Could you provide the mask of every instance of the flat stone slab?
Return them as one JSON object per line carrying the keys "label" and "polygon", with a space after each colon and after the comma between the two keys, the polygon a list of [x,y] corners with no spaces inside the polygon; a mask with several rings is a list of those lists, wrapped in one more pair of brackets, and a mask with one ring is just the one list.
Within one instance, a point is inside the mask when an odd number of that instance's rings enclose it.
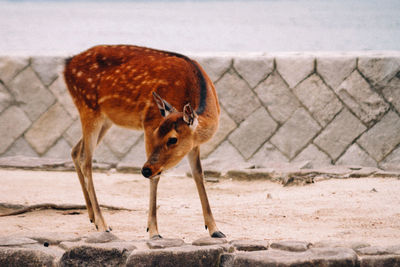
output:
{"label": "flat stone slab", "polygon": [[353,250],[345,248],[316,248],[301,252],[293,252],[273,249],[265,251],[247,252],[241,252],[236,254],[233,259],[231,259],[223,266],[233,266],[237,267],[246,266],[319,266],[317,265],[326,266],[356,266],[357,262],[357,255]]}
{"label": "flat stone slab", "polygon": [[361,255],[384,255],[391,254],[400,255],[400,245],[397,245],[393,246],[386,246],[388,247],[380,246],[373,246],[356,249],[356,252]]}
{"label": "flat stone slab", "polygon": [[118,237],[113,234],[109,232],[97,232],[89,235],[85,241],[87,243],[105,243],[113,241],[118,240]]}
{"label": "flat stone slab", "polygon": [[184,243],[185,242],[181,239],[175,239],[161,238],[159,239],[151,239],[146,242],[147,246],[151,249],[159,249],[173,247],[179,247],[183,245]]}
{"label": "flat stone slab", "polygon": [[82,237],[80,237],[74,234],[62,233],[52,232],[48,232],[50,233],[40,233],[31,235],[28,237],[42,244],[53,245],[57,245],[64,241],[75,242],[80,241]]}
{"label": "flat stone slab", "polygon": [[267,250],[268,248],[268,241],[254,240],[234,240],[229,243],[237,250],[240,251],[254,251]]}
{"label": "flat stone slab", "polygon": [[114,243],[111,247],[108,243],[106,246],[98,246],[84,245],[75,247],[68,250],[63,255],[60,260],[60,266],[112,266],[120,266],[124,264],[129,255],[130,251],[126,248],[117,246]]}
{"label": "flat stone slab", "polygon": [[361,257],[359,261],[360,263],[360,267],[367,267],[386,266],[400,266],[400,255],[382,255],[378,256],[365,256]]}
{"label": "flat stone slab", "polygon": [[39,242],[30,238],[24,237],[0,237],[0,246],[17,246],[30,244],[34,244]]}
{"label": "flat stone slab", "polygon": [[40,250],[35,249],[21,248],[4,248],[0,247],[0,266],[55,266],[56,257],[54,255],[46,253]]}
{"label": "flat stone slab", "polygon": [[308,242],[298,241],[278,241],[280,242],[275,242],[270,245],[271,248],[288,251],[297,252],[302,252],[308,250],[312,245],[312,244]]}
{"label": "flat stone slab", "polygon": [[229,242],[224,238],[218,238],[206,237],[202,237],[204,238],[200,238],[192,242],[192,245],[197,246],[204,246],[215,245],[219,245],[224,244]]}
{"label": "flat stone slab", "polygon": [[206,267],[211,266],[218,266],[219,259],[224,250],[221,246],[187,246],[162,249],[156,249],[148,251],[136,251],[132,252],[127,261],[126,266],[130,266],[134,267],[139,266],[163,266],[167,267],[192,266]]}
{"label": "flat stone slab", "polygon": [[[229,242],[224,238],[217,238],[205,237],[195,240],[192,245],[186,243],[181,239],[158,239],[125,241],[110,233],[105,232],[93,233],[87,237],[78,237],[73,234],[57,233],[51,233],[30,234],[31,238],[20,236],[14,236],[0,237],[0,266],[172,266],[236,266],[367,266],[400,266],[400,244],[388,246],[370,246],[367,242],[343,241],[320,241],[313,244],[305,241],[278,241],[270,244],[265,240],[234,240]],[[53,239],[48,238],[52,235]]]}

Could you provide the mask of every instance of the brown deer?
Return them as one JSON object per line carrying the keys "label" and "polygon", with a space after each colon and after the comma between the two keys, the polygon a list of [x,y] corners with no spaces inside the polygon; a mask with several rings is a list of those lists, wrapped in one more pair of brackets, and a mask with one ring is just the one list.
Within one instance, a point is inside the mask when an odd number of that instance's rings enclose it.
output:
{"label": "brown deer", "polygon": [[213,217],[204,185],[199,146],[210,139],[217,130],[220,110],[217,95],[213,84],[203,69],[197,62],[179,54],[130,45],[102,45],[94,47],[71,58],[67,59],[64,73],[66,84],[80,115],[83,136],[73,148],[71,154],[83,192],[90,220],[99,231],[110,231],[103,217],[98,203],[92,178],[92,158],[94,150],[113,123],[123,127],[138,130],[144,130],[145,144],[147,159],[142,168],[142,175],[150,180],[150,201],[148,217],[148,230],[150,238],[161,238],[158,231],[156,214],[157,186],[162,172],[176,165],[187,155],[200,198],[206,228],[212,237],[226,237],[218,229]]}

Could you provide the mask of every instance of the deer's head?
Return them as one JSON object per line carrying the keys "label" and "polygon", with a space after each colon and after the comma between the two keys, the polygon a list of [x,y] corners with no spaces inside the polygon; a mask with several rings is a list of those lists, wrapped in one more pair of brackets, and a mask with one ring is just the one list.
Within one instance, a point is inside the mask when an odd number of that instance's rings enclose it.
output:
{"label": "deer's head", "polygon": [[142,174],[147,178],[152,178],[160,174],[164,170],[170,169],[179,163],[187,153],[193,149],[194,145],[194,132],[198,123],[197,115],[189,103],[185,105],[182,112],[178,112],[175,108],[153,91],[153,96],[157,104],[159,110],[163,118],[157,128],[151,133],[147,134],[146,147],[148,158],[142,169]]}

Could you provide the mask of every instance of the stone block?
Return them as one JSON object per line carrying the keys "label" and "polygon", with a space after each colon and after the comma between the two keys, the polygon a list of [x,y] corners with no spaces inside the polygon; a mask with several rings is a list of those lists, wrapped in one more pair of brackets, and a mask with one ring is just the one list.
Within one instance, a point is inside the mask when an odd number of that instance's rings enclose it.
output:
{"label": "stone block", "polygon": [[37,157],[38,155],[26,141],[22,136],[15,141],[14,142],[5,153],[0,156],[9,157],[20,155],[30,157]]}
{"label": "stone block", "polygon": [[34,249],[22,248],[0,248],[0,266],[24,266],[28,267],[32,266],[46,266],[50,267],[52,266],[56,266],[56,260],[54,256],[50,253],[46,253],[42,251]]}
{"label": "stone block", "polygon": [[293,91],[297,96],[300,101],[306,106],[311,113],[314,118],[323,126],[329,123],[332,119],[341,109],[342,105],[336,96],[321,80],[318,75],[314,74],[303,81],[295,87]]}
{"label": "stone block", "polygon": [[0,113],[4,110],[9,106],[10,106],[13,100],[12,97],[4,86],[0,82]]}
{"label": "stone block", "polygon": [[345,248],[316,248],[301,252],[293,252],[271,249],[272,250],[240,253],[236,253],[231,266],[239,267],[250,266],[356,266],[357,262],[357,256],[353,250]]}
{"label": "stone block", "polygon": [[65,109],[73,119],[78,119],[79,115],[78,111],[66,87],[63,77],[59,76],[49,87],[49,90],[54,94],[57,99],[58,102],[62,104]]}
{"label": "stone block", "polygon": [[31,124],[30,120],[23,111],[19,108],[15,106],[11,106],[0,114],[0,154],[4,153],[14,142],[17,138],[18,139]]}
{"label": "stone block", "polygon": [[34,149],[40,154],[44,154],[57,140],[72,123],[73,121],[60,104],[58,103],[54,105],[39,118],[25,134],[25,138]]}
{"label": "stone block", "polygon": [[267,166],[272,163],[277,162],[288,162],[288,159],[273,145],[269,142],[266,142],[254,155],[249,161],[255,164],[256,167],[262,167],[260,168]]}
{"label": "stone block", "polygon": [[309,161],[310,163],[309,167],[324,166],[331,165],[332,160],[331,160],[329,156],[317,148],[314,144],[311,144],[308,146],[297,155],[293,162],[300,162]]}
{"label": "stone block", "polygon": [[349,147],[343,155],[339,158],[335,164],[338,165],[348,165],[346,166],[352,165],[370,167],[377,167],[377,162],[373,159],[355,143]]}
{"label": "stone block", "polygon": [[257,86],[255,90],[258,96],[269,111],[272,117],[281,123],[285,122],[293,113],[299,107],[299,103],[297,99],[293,94],[281,77],[277,72],[273,72],[267,79]]}
{"label": "stone block", "polygon": [[71,146],[66,142],[64,138],[59,138],[56,143],[52,146],[49,149],[43,156],[44,157],[49,158],[64,159],[68,160],[71,159]]}
{"label": "stone block", "polygon": [[365,77],[371,82],[373,86],[379,89],[386,85],[386,83],[396,75],[400,70],[400,57],[396,57],[380,56],[377,57],[373,56],[364,56],[359,58],[358,63],[358,68]]}
{"label": "stone block", "polygon": [[399,112],[400,112],[400,77],[395,77],[383,88],[382,92],[386,99],[390,102],[391,102],[395,109]]}
{"label": "stone block", "polygon": [[268,246],[268,241],[258,240],[234,240],[230,242],[231,246],[232,244],[236,250],[241,251],[254,251],[267,250],[269,245]]}
{"label": "stone block", "polygon": [[343,109],[335,118],[321,133],[313,142],[318,146],[324,151],[328,153],[333,160],[336,160],[345,150],[360,134],[366,130],[366,127],[353,115],[346,109]]}
{"label": "stone block", "polygon": [[225,74],[216,84],[217,92],[219,97],[219,101],[228,113],[233,120],[237,123],[239,123],[249,116],[250,114],[260,106],[259,100],[249,87],[246,82],[241,79],[236,73],[231,70],[231,71]]}
{"label": "stone block", "polygon": [[320,241],[313,244],[313,248],[329,247],[334,248],[339,247],[350,248],[354,250],[370,246],[370,244],[365,242],[359,241],[347,241],[343,240],[339,241],[323,240],[324,241]]}
{"label": "stone block", "polygon": [[57,79],[57,77],[61,76],[64,68],[64,64],[65,60],[63,57],[51,56],[37,56],[31,58],[31,66],[36,73],[39,77],[43,84],[47,86]]}
{"label": "stone block", "polygon": [[59,262],[59,266],[120,266],[124,265],[130,253],[134,248],[133,246],[127,247],[126,245],[120,244],[120,241],[115,243],[110,243],[94,245],[83,245],[75,246],[69,249],[64,253]]}
{"label": "stone block", "polygon": [[206,169],[207,168],[215,169],[216,168],[212,166],[218,166],[218,169],[223,170],[229,170],[229,169],[237,167],[238,164],[245,162],[244,158],[241,155],[233,145],[228,141],[224,141],[217,149],[213,151],[207,159],[203,162]]}
{"label": "stone block", "polygon": [[291,159],[295,157],[320,130],[320,126],[315,121],[303,108],[299,108],[285,124],[281,127],[271,139],[271,143],[273,144],[288,157]]}
{"label": "stone block", "polygon": [[197,246],[205,246],[216,245],[220,245],[224,244],[228,242],[225,238],[214,238],[208,236],[201,238],[197,239],[192,242],[192,245]]}
{"label": "stone block", "polygon": [[231,170],[227,172],[226,176],[230,178],[230,179],[241,180],[249,180],[251,181],[259,179],[264,180],[271,180],[273,175],[274,170],[270,168],[271,169],[261,168],[254,169],[250,168],[243,169],[239,168],[237,168]]}
{"label": "stone block", "polygon": [[72,233],[52,232],[44,232],[42,233],[35,233],[28,237],[42,244],[46,242],[50,245],[57,245],[61,243],[62,242],[76,242],[82,239],[76,233]]}
{"label": "stone block", "polygon": [[103,142],[101,142],[96,148],[94,153],[93,160],[95,162],[107,163],[111,163],[113,164],[119,162],[120,159],[115,155],[114,154],[108,146]]}
{"label": "stone block", "polygon": [[159,238],[155,239],[151,239],[146,242],[147,246],[151,249],[160,249],[174,247],[179,247],[183,245],[184,243],[185,242],[181,239],[160,238]]}
{"label": "stone block", "polygon": [[97,232],[90,234],[85,241],[87,243],[108,243],[119,239],[117,236],[109,232]]}
{"label": "stone block", "polygon": [[29,62],[29,58],[27,57],[13,56],[0,56],[0,80],[7,85],[18,73],[28,66]]}
{"label": "stone block", "polygon": [[52,93],[49,92],[43,85],[32,69],[28,67],[16,76],[9,84],[9,88],[15,99],[19,104],[20,108],[25,111],[25,112],[32,122],[34,121],[40,116],[54,103],[55,99]]}
{"label": "stone block", "polygon": [[334,89],[340,85],[344,80],[346,78],[355,70],[356,66],[356,58],[352,56],[343,56],[337,55],[339,56],[321,56],[317,58],[316,68],[318,73],[330,87]]}
{"label": "stone block", "polygon": [[387,170],[395,170],[400,171],[400,146],[395,149],[383,160],[379,163],[380,168]]}
{"label": "stone block", "polygon": [[311,243],[302,241],[277,241],[279,242],[275,242],[270,245],[271,248],[276,249],[288,251],[297,252],[302,252],[308,250],[312,245]]}
{"label": "stone block", "polygon": [[140,136],[142,136],[142,132],[123,128],[113,125],[108,131],[105,136],[103,142],[107,144],[107,145],[111,150],[118,158],[122,158],[132,147],[137,141]]}
{"label": "stone block", "polygon": [[213,137],[207,142],[201,145],[201,149],[200,150],[202,159],[208,156],[221,142],[225,140],[228,135],[237,127],[236,123],[232,120],[224,109],[225,108],[221,107],[221,112],[219,120],[219,127],[217,131]]}
{"label": "stone block", "polygon": [[254,88],[262,79],[266,78],[268,74],[272,72],[274,68],[274,60],[272,57],[260,56],[255,57],[240,57],[234,58],[233,66],[237,71],[241,77],[248,82],[251,88]]}
{"label": "stone block", "polygon": [[375,267],[379,266],[386,267],[384,266],[399,267],[400,265],[400,255],[383,255],[379,256],[366,256],[360,257],[359,263],[360,261],[360,267]]}
{"label": "stone block", "polygon": [[303,80],[308,76],[314,71],[314,61],[315,61],[314,57],[306,55],[292,55],[288,56],[284,55],[282,56],[277,56],[275,60],[276,60],[276,66],[277,70],[289,86],[290,88],[294,88],[297,84]]}
{"label": "stone block", "polygon": [[365,79],[355,70],[348,78],[335,89],[336,94],[340,97],[345,104],[366,124],[370,124],[381,117],[389,108],[388,104],[375,92],[371,88]]}
{"label": "stone block", "polygon": [[71,147],[75,146],[82,136],[81,123],[79,119],[73,122],[68,129],[64,132],[63,136],[67,142],[68,142]]}
{"label": "stone block", "polygon": [[30,238],[24,237],[11,236],[7,236],[5,237],[0,237],[0,246],[7,247],[12,246],[16,246],[32,244],[36,244],[37,242],[37,241]]}
{"label": "stone block", "polygon": [[134,167],[141,168],[146,161],[147,158],[146,153],[144,139],[143,135],[142,135],[139,140],[131,149],[125,156],[122,160],[122,163],[127,163],[131,165],[131,167]]}
{"label": "stone block", "polygon": [[367,151],[369,155],[379,162],[391,152],[396,146],[400,144],[400,136],[399,132],[400,126],[400,119],[398,115],[393,111],[389,111],[383,118],[365,133],[361,136],[357,143]]}
{"label": "stone block", "polygon": [[190,58],[192,58],[196,60],[204,69],[212,81],[215,82],[219,79],[220,79],[223,74],[231,67],[232,63],[232,58],[227,56],[194,56]]}
{"label": "stone block", "polygon": [[197,266],[199,267],[218,266],[220,256],[224,251],[221,246],[205,246],[201,247],[195,246],[184,246],[180,247],[161,249],[156,249],[149,251],[133,251],[128,258],[126,265],[127,267],[134,266],[155,266],[176,267]]}
{"label": "stone block", "polygon": [[274,132],[277,126],[277,124],[270,116],[263,107],[260,107],[244,121],[240,125],[229,137],[229,139],[233,145],[237,148],[246,159],[249,159],[254,153]]}

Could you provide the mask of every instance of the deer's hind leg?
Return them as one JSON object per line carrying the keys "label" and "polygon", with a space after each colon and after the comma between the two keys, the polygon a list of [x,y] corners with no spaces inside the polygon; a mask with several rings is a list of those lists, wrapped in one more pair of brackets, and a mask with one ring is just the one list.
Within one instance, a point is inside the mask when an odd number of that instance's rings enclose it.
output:
{"label": "deer's hind leg", "polygon": [[102,215],[97,198],[92,177],[92,159],[95,148],[104,136],[107,130],[110,128],[111,124],[104,116],[97,112],[93,111],[89,111],[81,114],[81,120],[83,137],[72,150],[72,155],[87,206],[89,218],[95,224],[97,229],[101,231],[106,231],[110,230],[107,225]]}

